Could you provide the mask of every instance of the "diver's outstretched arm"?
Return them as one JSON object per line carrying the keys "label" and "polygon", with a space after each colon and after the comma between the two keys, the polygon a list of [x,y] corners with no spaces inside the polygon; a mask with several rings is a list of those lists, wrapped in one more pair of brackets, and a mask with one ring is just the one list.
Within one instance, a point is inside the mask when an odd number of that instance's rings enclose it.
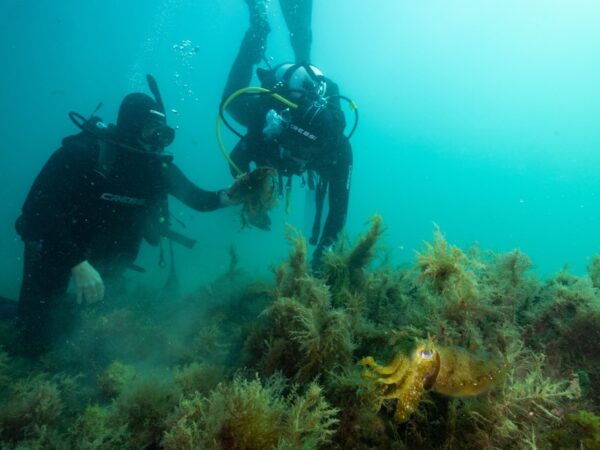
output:
{"label": "diver's outstretched arm", "polygon": [[280,4],[288,29],[290,36],[290,40],[295,56],[295,63],[310,62],[310,57],[312,41],[312,30],[311,26],[312,12],[312,0],[280,0]]}

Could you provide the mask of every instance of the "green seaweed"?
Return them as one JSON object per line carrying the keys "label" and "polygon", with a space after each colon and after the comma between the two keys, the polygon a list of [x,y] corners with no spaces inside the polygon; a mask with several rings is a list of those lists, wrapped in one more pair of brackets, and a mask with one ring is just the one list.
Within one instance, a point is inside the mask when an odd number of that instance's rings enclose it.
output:
{"label": "green seaweed", "polygon": [[258,364],[264,374],[271,374],[280,369],[288,376],[300,382],[310,381],[319,374],[349,363],[354,345],[348,317],[344,310],[332,308],[329,290],[322,282],[311,277],[297,280],[297,291],[292,298],[282,297],[274,301],[263,313],[269,320],[262,330],[263,335],[260,341],[264,342]]}
{"label": "green seaweed", "polygon": [[592,283],[595,288],[600,288],[600,254],[596,254],[592,259],[590,264],[588,267],[588,274]]}
{"label": "green seaweed", "polygon": [[18,381],[10,386],[10,392],[0,411],[0,434],[2,441],[15,442],[25,439],[42,439],[49,429],[57,425],[63,413],[65,406],[61,393],[61,379],[56,377],[52,378],[45,374],[39,374],[26,379]]}
{"label": "green seaweed", "polygon": [[476,265],[474,260],[468,258],[461,249],[448,243],[437,225],[435,226],[432,243],[425,242],[425,251],[421,253],[417,252],[417,266],[421,274],[420,281],[430,284],[436,293],[442,295],[447,302],[464,304],[477,301],[479,297],[477,281],[474,272],[468,268]]}
{"label": "green seaweed", "polygon": [[343,305],[350,295],[364,288],[367,282],[366,269],[376,255],[377,250],[376,245],[382,237],[384,231],[382,217],[377,214],[370,219],[370,226],[367,232],[357,240],[356,244],[347,250],[342,240],[334,251],[325,253],[323,266],[320,276],[330,288],[333,296],[334,304],[338,306]]}
{"label": "green seaweed", "polygon": [[112,398],[118,395],[123,389],[123,388],[134,380],[136,376],[136,369],[132,366],[123,364],[119,361],[113,361],[97,378],[98,385],[102,393],[108,398]]}
{"label": "green seaweed", "polygon": [[287,226],[286,237],[291,244],[291,250],[287,261],[281,264],[276,272],[276,291],[275,295],[281,297],[292,297],[299,288],[299,284],[301,279],[307,276],[309,272],[309,268],[307,260],[307,247],[305,239],[297,230],[290,226]]}
{"label": "green seaweed", "polygon": [[[0,351],[0,448],[110,448],[299,449],[445,449],[598,448],[598,415],[600,408],[600,299],[597,275],[600,257],[594,258],[587,276],[575,276],[566,269],[544,281],[531,272],[532,262],[519,249],[500,254],[476,250],[464,251],[448,243],[439,228],[412,263],[396,267],[381,259],[374,265],[383,231],[382,219],[376,215],[366,233],[352,245],[345,241],[326,254],[322,272],[310,274],[306,244],[299,232],[288,228],[291,253],[275,273],[274,283],[259,282],[242,272],[236,252],[231,251],[228,271],[213,282],[179,298],[158,302],[152,288],[129,289],[131,297],[116,298],[84,312],[82,326],[63,346],[31,365]],[[374,381],[360,377],[357,361],[370,354],[383,361],[414,347],[414,341],[431,338],[442,346],[460,346],[470,353],[504,359],[504,376],[491,391],[469,398],[451,398],[427,391],[406,423],[395,423],[393,405],[379,408]]]}
{"label": "green seaweed", "polygon": [[120,427],[125,425],[130,436],[129,445],[133,448],[146,448],[159,443],[166,428],[165,419],[176,405],[181,393],[174,384],[159,380],[154,378],[137,379],[126,387],[114,401],[115,422]]}
{"label": "green seaweed", "polygon": [[11,358],[7,352],[0,347],[0,390],[4,389],[11,381]]}
{"label": "green seaweed", "polygon": [[580,410],[566,414],[564,418],[564,426],[560,428],[547,433],[544,438],[550,448],[560,450],[581,449],[592,450],[596,450],[600,449],[600,417],[590,411]]}
{"label": "green seaweed", "polygon": [[540,440],[540,436],[560,426],[562,421],[561,416],[567,405],[581,397],[581,391],[576,377],[570,380],[554,379],[544,375],[545,363],[544,355],[533,352],[525,347],[521,342],[515,341],[506,354],[506,365],[507,369],[504,380],[495,396],[487,401],[476,400],[470,403],[465,420],[472,421],[475,431],[473,436],[484,437],[495,448],[516,448],[534,440]]}
{"label": "green seaweed", "polygon": [[330,407],[323,397],[320,388],[315,384],[308,385],[305,394],[299,394],[294,388],[288,395],[284,395],[285,384],[281,378],[270,378],[264,385],[259,379],[247,380],[237,376],[232,382],[219,384],[206,398],[198,394],[190,398],[182,399],[175,411],[167,420],[167,429],[161,442],[164,449],[189,449],[202,448],[207,450],[228,449],[242,450],[297,449],[315,449],[330,439],[337,421],[335,418],[336,410]]}
{"label": "green seaweed", "polygon": [[128,428],[127,424],[118,424],[114,413],[111,409],[103,407],[99,405],[89,405],[82,413],[71,427],[69,431],[72,437],[73,447],[74,450],[110,450],[118,448],[128,448],[128,444],[132,439],[127,430]]}
{"label": "green seaweed", "polygon": [[175,385],[179,388],[184,396],[191,396],[195,393],[205,394],[209,392],[224,378],[225,372],[224,367],[218,366],[214,366],[203,363],[195,362],[177,369],[174,379]]}

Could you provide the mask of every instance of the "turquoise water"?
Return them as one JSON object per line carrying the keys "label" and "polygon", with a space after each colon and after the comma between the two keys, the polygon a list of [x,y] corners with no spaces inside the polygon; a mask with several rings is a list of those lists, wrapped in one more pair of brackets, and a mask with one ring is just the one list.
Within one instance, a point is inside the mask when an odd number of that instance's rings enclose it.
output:
{"label": "turquoise water", "polygon": [[[477,242],[484,249],[503,251],[518,248],[531,256],[539,275],[551,274],[568,262],[575,273],[583,273],[590,257],[600,250],[600,184],[596,175],[600,160],[600,89],[598,63],[600,5],[594,1],[402,1],[315,0],[313,62],[338,83],[342,91],[360,105],[360,125],[353,139],[355,166],[347,230],[351,237],[362,231],[368,218],[375,212],[382,214],[387,227],[386,242],[397,262],[410,261],[438,223],[450,242],[465,247]],[[85,1],[0,1],[3,40],[0,44],[0,129],[5,164],[0,192],[4,201],[0,223],[0,295],[16,297],[19,283],[21,246],[12,226],[33,178],[63,137],[77,131],[66,116],[70,109],[89,115],[100,100],[105,103],[99,114],[108,122],[114,121],[119,102],[129,91],[146,90],[144,75],[151,72],[157,78],[170,113],[169,122],[179,127],[173,149],[176,163],[201,187],[218,190],[232,181],[215,141],[214,124],[225,79],[246,26],[247,16],[243,0]],[[236,209],[200,214],[174,203],[173,212],[187,224],[186,233],[199,239],[193,251],[177,250],[182,277],[191,286],[213,278],[227,268],[227,248],[233,244],[238,248],[242,266],[264,273],[288,252],[284,236],[285,222],[302,229],[304,222],[304,192],[296,185],[292,213],[286,217],[281,207],[274,213],[273,231],[241,230]],[[268,54],[276,63],[292,56],[277,3],[273,2]],[[149,269],[148,278],[164,274],[156,268],[157,250],[145,247],[140,261]],[[235,141],[230,135],[226,144],[231,147]]]}

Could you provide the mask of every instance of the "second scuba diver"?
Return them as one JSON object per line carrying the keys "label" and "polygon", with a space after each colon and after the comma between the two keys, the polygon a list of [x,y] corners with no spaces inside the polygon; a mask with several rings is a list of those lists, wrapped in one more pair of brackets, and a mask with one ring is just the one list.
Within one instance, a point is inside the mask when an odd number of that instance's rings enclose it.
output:
{"label": "second scuba diver", "polygon": [[[250,163],[276,168],[280,177],[280,190],[290,192],[292,175],[306,176],[308,185],[315,188],[316,210],[309,243],[316,246],[312,261],[313,270],[319,271],[324,251],[334,244],[346,221],[352,168],[352,149],[349,141],[357,122],[348,134],[344,134],[346,122],[339,100],[346,100],[357,115],[354,103],[339,94],[338,86],[317,68],[309,63],[311,41],[310,18],[313,3],[308,0],[279,0],[289,29],[296,62],[281,64],[267,69],[257,68],[257,74],[262,88],[249,88],[254,66],[264,58],[265,42],[270,29],[266,16],[266,0],[247,0],[250,12],[250,26],[244,37],[231,69],[223,94],[221,116],[225,108],[236,121],[247,128],[246,134],[242,135],[233,130],[241,138],[229,156],[233,176],[250,171]],[[267,215],[251,218],[257,227],[269,229],[271,225]],[[322,207],[328,193],[329,212],[321,233]]]}

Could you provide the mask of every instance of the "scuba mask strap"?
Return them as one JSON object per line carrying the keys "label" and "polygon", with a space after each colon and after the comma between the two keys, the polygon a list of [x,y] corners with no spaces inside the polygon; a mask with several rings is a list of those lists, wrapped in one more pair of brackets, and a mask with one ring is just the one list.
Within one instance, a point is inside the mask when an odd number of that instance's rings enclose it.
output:
{"label": "scuba mask strap", "polygon": [[317,82],[326,82],[326,77],[322,75],[317,75],[314,71],[311,65],[306,62],[304,62],[299,65],[304,68],[312,79]]}
{"label": "scuba mask strap", "polygon": [[291,78],[294,73],[298,68],[302,67],[302,64],[293,64],[286,70],[282,76],[282,80],[281,80],[284,84],[285,86],[289,86],[289,82]]}
{"label": "scuba mask strap", "polygon": [[[313,82],[314,94],[320,97],[324,94],[319,87],[319,83],[326,83],[326,77],[317,75],[309,64],[304,62],[291,65],[283,74],[280,82],[283,86],[284,90],[297,91],[304,95],[310,94],[310,89],[306,89],[305,87],[298,88],[291,90],[289,84],[291,79],[296,71],[301,68],[304,68]],[[277,71],[277,67],[273,70]]]}
{"label": "scuba mask strap", "polygon": [[308,74],[315,84],[314,89],[315,87],[315,93],[320,97],[324,97],[327,87],[327,78],[323,75],[317,75],[310,64],[306,62],[304,62],[299,65],[304,68]]}

